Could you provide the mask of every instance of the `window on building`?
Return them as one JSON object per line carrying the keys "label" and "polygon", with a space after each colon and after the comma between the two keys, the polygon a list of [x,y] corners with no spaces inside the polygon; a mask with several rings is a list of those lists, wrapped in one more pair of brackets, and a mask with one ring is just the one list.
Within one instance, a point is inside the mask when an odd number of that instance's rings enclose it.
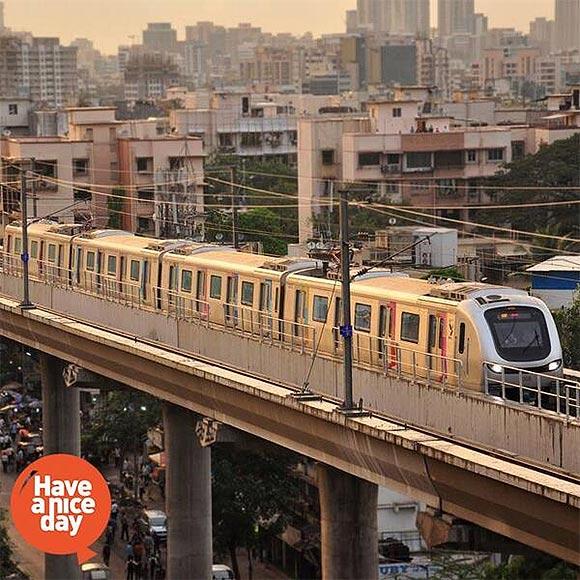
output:
{"label": "window on building", "polygon": [[328,298],[321,296],[314,296],[313,305],[313,320],[319,322],[326,322],[327,318],[328,310]]}
{"label": "window on building", "polygon": [[322,164],[326,166],[334,165],[335,161],[335,150],[333,149],[324,149],[326,150],[322,150]]}
{"label": "window on building", "polygon": [[137,223],[137,227],[138,233],[149,233],[154,231],[154,223],[152,219],[147,217],[138,217]]}
{"label": "window on building", "polygon": [[22,242],[21,238],[15,238],[14,249],[14,254],[18,255],[21,254],[22,250]]}
{"label": "window on building", "polygon": [[512,141],[511,145],[512,151],[512,161],[521,159],[525,157],[525,141],[521,140]]}
{"label": "window on building", "polygon": [[86,269],[89,271],[94,271],[95,267],[95,253],[90,251],[88,253],[87,251],[86,262]]}
{"label": "window on building", "polygon": [[419,343],[420,315],[404,312],[403,312],[401,316],[401,339],[408,342]]}
{"label": "window on building", "polygon": [[243,305],[249,306],[253,306],[254,290],[254,284],[250,282],[243,281],[241,291],[241,301]]}
{"label": "window on building", "polygon": [[476,163],[477,161],[477,151],[475,150],[467,150],[466,153],[466,163]]}
{"label": "window on building", "polygon": [[32,259],[36,259],[38,256],[38,242],[36,241],[32,241],[31,244],[30,255]]}
{"label": "window on building", "polygon": [[406,165],[407,169],[428,170],[432,168],[432,156],[431,152],[410,152],[405,154],[406,161]]}
{"label": "window on building", "polygon": [[400,165],[400,154],[392,153],[387,153],[386,156],[386,161],[387,165]]}
{"label": "window on building", "polygon": [[399,107],[394,107],[392,110],[392,115],[394,118],[398,118],[402,117],[402,109]]}
{"label": "window on building", "polygon": [[500,148],[494,148],[492,149],[488,149],[487,152],[487,158],[489,162],[500,162],[504,160],[504,149]]}
{"label": "window on building", "polygon": [[58,164],[57,160],[35,160],[33,163],[33,169],[34,173],[40,176],[49,178],[58,178],[57,169]]}
{"label": "window on building", "polygon": [[150,157],[137,157],[136,162],[137,172],[151,172],[153,165],[153,159]]}
{"label": "window on building", "polygon": [[234,134],[230,133],[220,133],[219,136],[219,146],[222,147],[233,147],[234,145]]}
{"label": "window on building", "polygon": [[140,264],[138,260],[131,260],[130,267],[130,279],[133,281],[138,281],[140,277]]}
{"label": "window on building", "polygon": [[93,140],[93,129],[91,128],[87,128],[85,131],[85,139],[91,141]]}
{"label": "window on building", "polygon": [[181,275],[181,292],[191,293],[192,289],[192,282],[193,278],[192,271],[188,270],[182,270]]}
{"label": "window on building", "polygon": [[454,151],[439,151],[435,152],[434,157],[434,163],[436,168],[458,167],[462,167],[464,164],[464,155],[462,150],[456,150]]}
{"label": "window on building", "polygon": [[8,106],[8,111],[9,115],[18,115],[18,104],[12,103],[11,102]]}
{"label": "window on building", "polygon": [[84,189],[78,188],[73,188],[73,196],[75,201],[87,201],[92,199],[92,196],[91,192]]}
{"label": "window on building", "polygon": [[116,275],[117,269],[117,257],[115,256],[108,256],[107,261],[107,273],[112,276]]}
{"label": "window on building", "polygon": [[212,275],[210,279],[210,298],[218,300],[221,300],[222,288],[222,277],[220,276]]}
{"label": "window on building", "polygon": [[73,176],[84,176],[88,174],[89,166],[89,159],[73,159]]}
{"label": "window on building", "polygon": [[369,332],[371,327],[371,306],[369,305],[357,303],[355,306],[355,329],[362,331]]}
{"label": "window on building", "polygon": [[242,147],[262,147],[262,133],[255,132],[253,133],[241,133],[241,143]]}
{"label": "window on building", "polygon": [[358,163],[359,167],[376,166],[380,165],[381,157],[381,152],[362,152],[358,154]]}
{"label": "window on building", "polygon": [[139,189],[137,192],[137,196],[139,201],[153,201],[154,199],[154,190],[152,189]]}
{"label": "window on building", "polygon": [[177,171],[182,169],[185,167],[186,159],[185,157],[169,157],[168,159],[169,167],[170,171]]}

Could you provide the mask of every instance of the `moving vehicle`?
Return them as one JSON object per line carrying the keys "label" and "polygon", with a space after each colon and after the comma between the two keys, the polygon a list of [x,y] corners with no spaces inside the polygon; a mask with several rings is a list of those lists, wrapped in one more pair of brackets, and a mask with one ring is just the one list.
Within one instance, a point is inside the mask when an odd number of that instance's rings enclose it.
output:
{"label": "moving vehicle", "polygon": [[[224,326],[261,340],[300,346],[302,352],[317,349],[319,356],[342,357],[340,281],[330,277],[321,263],[312,259],[278,258],[242,253],[226,247],[183,240],[158,240],[115,230],[84,231],[79,225],[63,225],[45,220],[29,225],[30,275],[50,284],[155,311],[189,321]],[[544,374],[543,382],[562,375],[562,352],[556,326],[546,304],[520,290],[471,282],[442,284],[409,278],[403,274],[376,270],[356,277],[351,285],[354,359],[357,365],[483,392],[486,383],[497,381],[521,369]],[[22,233],[19,223],[5,228],[3,270],[18,275],[21,267]]]}
{"label": "moving vehicle", "polygon": [[213,564],[212,569],[212,580],[234,580],[235,578],[233,571],[228,566],[219,564]]}
{"label": "moving vehicle", "polygon": [[158,510],[144,510],[142,520],[143,525],[153,538],[160,542],[165,542],[167,538],[167,517],[164,511]]}

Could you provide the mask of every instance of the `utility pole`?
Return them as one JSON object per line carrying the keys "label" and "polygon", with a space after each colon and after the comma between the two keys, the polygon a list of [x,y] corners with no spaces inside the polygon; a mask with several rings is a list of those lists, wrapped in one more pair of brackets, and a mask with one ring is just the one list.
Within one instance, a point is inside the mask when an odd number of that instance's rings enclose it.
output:
{"label": "utility pole", "polygon": [[28,235],[28,222],[27,199],[27,179],[26,170],[21,167],[21,189],[20,196],[22,231],[22,250],[21,257],[23,268],[23,299],[20,305],[20,309],[30,309],[35,307],[30,300],[29,287],[29,258]]}
{"label": "utility pole", "polygon": [[352,359],[352,344],[353,328],[351,322],[350,270],[349,218],[348,193],[347,189],[342,189],[340,195],[340,225],[341,259],[342,303],[343,315],[342,324],[340,328],[340,333],[343,338],[344,350],[344,401],[341,410],[346,413],[354,411],[353,394]]}
{"label": "utility pole", "polygon": [[231,183],[231,199],[232,221],[232,244],[235,249],[239,249],[239,224],[238,201],[237,171],[236,166],[230,167]]}

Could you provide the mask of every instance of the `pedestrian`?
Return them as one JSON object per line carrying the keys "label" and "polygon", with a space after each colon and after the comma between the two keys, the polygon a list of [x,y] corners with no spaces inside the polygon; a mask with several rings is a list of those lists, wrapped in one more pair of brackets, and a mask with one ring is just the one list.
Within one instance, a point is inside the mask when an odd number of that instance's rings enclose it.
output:
{"label": "pedestrian", "polygon": [[17,472],[19,472],[23,469],[24,465],[24,455],[22,449],[23,448],[19,448],[16,454],[16,468]]}
{"label": "pedestrian", "polygon": [[126,580],[135,580],[135,562],[132,556],[127,560],[127,569]]}
{"label": "pedestrian", "polygon": [[142,562],[144,559],[144,545],[140,537],[133,543],[133,551],[134,557],[137,562]]}
{"label": "pedestrian", "polygon": [[147,559],[151,558],[150,557],[153,553],[155,549],[155,543],[151,534],[150,533],[146,533],[143,542],[145,549],[145,554]]}
{"label": "pedestrian", "polygon": [[105,542],[102,552],[104,564],[109,567],[110,558],[111,554],[111,548],[110,544],[106,543]]}
{"label": "pedestrian", "polygon": [[127,561],[131,558],[133,557],[133,547],[131,543],[129,542],[128,542],[125,547],[125,558]]}
{"label": "pedestrian", "polygon": [[127,459],[126,458],[123,460],[122,467],[122,472],[128,472],[129,468],[129,464]]}
{"label": "pedestrian", "polygon": [[116,501],[113,501],[112,505],[111,506],[111,517],[116,521],[118,515],[119,507]]}
{"label": "pedestrian", "polygon": [[114,450],[114,467],[118,469],[120,465],[120,461],[121,455],[120,450],[117,446]]}
{"label": "pedestrian", "polygon": [[1,454],[1,458],[2,466],[3,473],[7,473],[8,469],[9,456],[5,449],[3,450]]}
{"label": "pedestrian", "polygon": [[111,530],[112,534],[112,540],[114,543],[116,533],[117,523],[116,518],[115,520],[112,516],[111,519],[109,521],[108,526]]}
{"label": "pedestrian", "polygon": [[114,533],[112,527],[108,525],[106,530],[105,543],[109,544],[109,545],[113,544],[114,540]]}
{"label": "pedestrian", "polygon": [[121,540],[126,540],[128,543],[129,539],[129,524],[127,516],[124,511],[120,516],[121,528]]}
{"label": "pedestrian", "polygon": [[157,574],[159,567],[159,561],[156,553],[152,553],[150,557],[148,562],[148,566],[149,580],[156,580]]}

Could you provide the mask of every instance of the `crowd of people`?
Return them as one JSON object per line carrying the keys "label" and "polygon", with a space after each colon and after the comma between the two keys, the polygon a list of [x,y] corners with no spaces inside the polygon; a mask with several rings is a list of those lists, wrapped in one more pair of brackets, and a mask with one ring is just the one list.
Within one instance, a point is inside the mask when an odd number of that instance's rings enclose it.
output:
{"label": "crowd of people", "polygon": [[19,473],[30,463],[42,456],[43,450],[41,436],[37,430],[41,430],[37,418],[38,412],[25,413],[10,409],[0,416],[0,457],[3,473],[14,472]]}

